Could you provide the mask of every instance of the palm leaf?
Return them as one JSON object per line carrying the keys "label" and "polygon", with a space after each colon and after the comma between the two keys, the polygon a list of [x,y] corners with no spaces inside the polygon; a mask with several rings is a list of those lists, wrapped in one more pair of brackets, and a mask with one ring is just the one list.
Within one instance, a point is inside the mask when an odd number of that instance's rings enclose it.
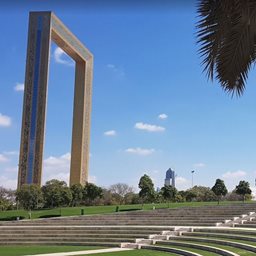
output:
{"label": "palm leaf", "polygon": [[256,1],[248,0],[200,0],[198,7],[198,11],[200,19],[197,26],[198,43],[201,44],[200,53],[203,59],[204,70],[207,72],[207,76],[212,79],[216,76],[224,90],[233,94],[241,95],[244,91],[245,85],[251,65],[255,61],[256,25]]}

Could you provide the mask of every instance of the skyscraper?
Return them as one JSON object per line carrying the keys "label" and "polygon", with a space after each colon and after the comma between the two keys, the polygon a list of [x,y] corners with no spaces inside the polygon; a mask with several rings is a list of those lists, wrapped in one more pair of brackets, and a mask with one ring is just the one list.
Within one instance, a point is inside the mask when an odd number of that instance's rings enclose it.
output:
{"label": "skyscraper", "polygon": [[170,167],[166,172],[166,176],[165,178],[164,185],[168,186],[172,185],[171,186],[175,187],[175,171],[173,171]]}

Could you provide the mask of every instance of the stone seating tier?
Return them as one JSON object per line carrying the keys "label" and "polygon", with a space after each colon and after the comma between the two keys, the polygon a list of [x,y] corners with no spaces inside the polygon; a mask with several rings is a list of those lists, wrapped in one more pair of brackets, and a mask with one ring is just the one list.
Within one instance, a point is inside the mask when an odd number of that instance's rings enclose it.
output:
{"label": "stone seating tier", "polygon": [[[125,244],[139,245],[141,248],[171,252],[178,255],[197,256],[204,255],[204,252],[211,252],[217,255],[234,256],[240,256],[232,251],[233,247],[243,251],[244,255],[252,255],[256,253],[256,226],[254,218],[256,217],[252,212],[256,212],[256,203],[249,204],[238,204],[230,205],[178,208],[180,209],[161,209],[157,210],[116,213],[101,215],[91,215],[31,220],[26,220],[0,223],[0,245],[85,245],[109,247],[112,246],[116,247]],[[239,224],[233,224],[242,228],[225,227],[227,220],[234,220],[234,217],[239,218]],[[222,227],[216,228],[216,222],[222,223]],[[199,251],[201,250],[202,254],[193,252],[192,248]],[[252,229],[244,229],[248,224]],[[224,246],[231,249],[227,250],[223,249]],[[249,215],[244,218],[244,214]]]}

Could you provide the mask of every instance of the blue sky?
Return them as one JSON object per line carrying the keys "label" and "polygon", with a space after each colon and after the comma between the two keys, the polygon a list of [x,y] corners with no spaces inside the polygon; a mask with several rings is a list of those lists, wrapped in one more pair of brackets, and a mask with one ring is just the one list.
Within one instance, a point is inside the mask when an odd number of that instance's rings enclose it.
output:
{"label": "blue sky", "polygon": [[[162,187],[166,171],[170,166],[177,172],[177,188],[184,189],[191,187],[191,171],[195,169],[194,184],[212,186],[217,178],[223,178],[230,190],[242,179],[249,181],[253,187],[256,174],[255,152],[256,110],[256,71],[251,69],[245,93],[241,98],[232,98],[224,92],[216,82],[210,82],[202,72],[195,35],[196,9],[192,0],[188,5],[185,0],[178,4],[174,1],[170,4],[165,1],[151,1],[149,5],[132,3],[120,5],[114,0],[108,6],[101,1],[83,3],[78,1],[71,5],[66,2],[60,5],[58,1],[28,1],[23,5],[2,5],[0,19],[1,48],[0,80],[0,185],[15,188],[16,184],[23,95],[22,86],[24,80],[28,22],[28,12],[34,10],[52,10],[91,51],[95,59],[94,67],[90,159],[90,179],[97,184],[105,187],[118,182],[124,182],[136,187],[141,176],[146,173],[152,177],[156,186]],[[52,43],[47,112],[43,181],[53,178],[68,180],[71,140],[72,111],[74,82],[74,62]]]}

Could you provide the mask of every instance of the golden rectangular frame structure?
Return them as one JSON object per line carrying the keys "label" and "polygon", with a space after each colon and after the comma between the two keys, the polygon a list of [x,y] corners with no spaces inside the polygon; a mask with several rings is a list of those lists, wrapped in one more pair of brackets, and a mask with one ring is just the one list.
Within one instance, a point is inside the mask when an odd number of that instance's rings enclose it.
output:
{"label": "golden rectangular frame structure", "polygon": [[47,96],[50,50],[51,39],[70,56],[75,60],[75,86],[73,110],[72,144],[71,153],[70,176],[70,185],[77,184],[85,184],[88,180],[89,150],[92,88],[93,62],[93,56],[90,52],[69,30],[52,12],[30,12],[29,20],[28,41],[26,67],[22,125],[19,166],[18,183],[18,189],[24,184],[36,184],[41,185],[43,155]]}

